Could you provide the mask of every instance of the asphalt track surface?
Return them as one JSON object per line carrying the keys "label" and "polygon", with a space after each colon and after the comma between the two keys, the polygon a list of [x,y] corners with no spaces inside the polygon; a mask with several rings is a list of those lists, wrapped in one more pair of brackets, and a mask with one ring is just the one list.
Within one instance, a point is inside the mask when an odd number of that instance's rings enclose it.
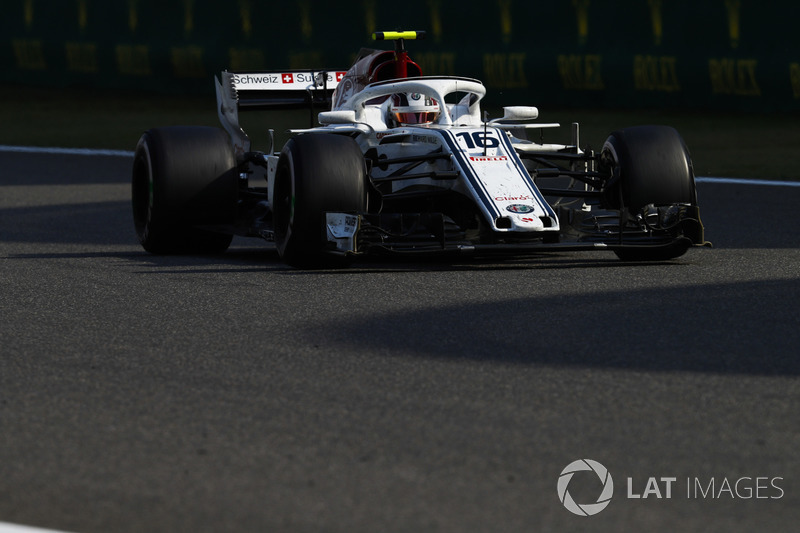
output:
{"label": "asphalt track surface", "polygon": [[[714,249],[694,249],[677,261],[655,264],[623,263],[605,252],[548,254],[523,260],[443,262],[368,262],[344,271],[302,271],[285,268],[269,245],[241,239],[222,257],[157,257],[146,254],[136,243],[129,208],[129,158],[1,153],[0,158],[0,248],[2,299],[0,378],[0,521],[80,532],[169,531],[520,531],[796,531],[800,520],[800,236],[797,212],[800,188],[700,183],[701,212]],[[560,503],[556,485],[563,468],[582,457],[603,463],[614,479],[613,499],[605,510],[591,517],[574,516]],[[603,488],[598,477],[586,470],[569,481],[569,494],[578,504],[594,503]]]}

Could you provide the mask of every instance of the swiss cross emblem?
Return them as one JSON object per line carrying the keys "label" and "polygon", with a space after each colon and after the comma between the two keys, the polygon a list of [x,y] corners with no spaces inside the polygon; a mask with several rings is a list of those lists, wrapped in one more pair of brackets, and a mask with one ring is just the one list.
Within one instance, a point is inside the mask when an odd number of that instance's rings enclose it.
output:
{"label": "swiss cross emblem", "polygon": [[346,73],[347,72],[337,72],[336,75],[336,81],[339,82],[342,80]]}
{"label": "swiss cross emblem", "polygon": [[282,77],[282,82],[285,83],[292,83],[294,82],[293,75],[294,74],[288,73],[284,73]]}

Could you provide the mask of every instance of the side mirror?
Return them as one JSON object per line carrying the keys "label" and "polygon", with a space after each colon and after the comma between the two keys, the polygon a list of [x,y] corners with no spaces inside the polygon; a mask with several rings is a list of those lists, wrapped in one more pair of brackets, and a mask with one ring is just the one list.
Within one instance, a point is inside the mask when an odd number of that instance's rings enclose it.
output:
{"label": "side mirror", "polygon": [[539,115],[538,108],[531,106],[511,106],[507,107],[503,107],[504,115],[498,122],[515,121],[524,121],[537,119]]}
{"label": "side mirror", "polygon": [[321,125],[344,124],[352,124],[356,122],[356,112],[353,110],[340,110],[336,111],[319,112],[318,120]]}

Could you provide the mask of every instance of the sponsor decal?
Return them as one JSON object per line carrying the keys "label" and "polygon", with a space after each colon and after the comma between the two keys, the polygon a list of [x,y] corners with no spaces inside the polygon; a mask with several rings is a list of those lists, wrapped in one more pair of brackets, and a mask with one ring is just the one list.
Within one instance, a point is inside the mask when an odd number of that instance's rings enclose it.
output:
{"label": "sponsor decal", "polygon": [[328,84],[334,83],[334,76],[329,72],[324,81],[323,79],[322,72],[313,73],[311,72],[299,72],[294,74],[294,83],[299,83],[313,85],[321,87],[326,80]]}
{"label": "sponsor decal", "polygon": [[507,205],[506,210],[515,213],[530,213],[536,210],[535,209],[534,206],[526,204],[512,204],[508,206]]}
{"label": "sponsor decal", "polygon": [[487,162],[504,161],[508,160],[506,156],[471,156],[468,158],[472,161],[481,162]]}
{"label": "sponsor decal", "polygon": [[494,201],[531,201],[533,200],[532,196],[528,195],[523,195],[519,196],[498,196],[494,197]]}
{"label": "sponsor decal", "polygon": [[246,74],[242,75],[238,74],[233,74],[233,80],[235,85],[262,84],[275,84],[279,82],[279,76],[276,74]]}
{"label": "sponsor decal", "polygon": [[325,72],[323,77],[323,71],[313,72],[307,72],[263,73],[233,73],[233,81],[235,86],[242,89],[285,90],[305,90],[309,88],[322,88],[325,84],[330,89],[335,88],[342,80],[346,73],[342,71],[330,72]]}
{"label": "sponsor decal", "polygon": [[438,138],[432,136],[416,135],[416,134],[411,137],[412,142],[430,144],[439,144]]}

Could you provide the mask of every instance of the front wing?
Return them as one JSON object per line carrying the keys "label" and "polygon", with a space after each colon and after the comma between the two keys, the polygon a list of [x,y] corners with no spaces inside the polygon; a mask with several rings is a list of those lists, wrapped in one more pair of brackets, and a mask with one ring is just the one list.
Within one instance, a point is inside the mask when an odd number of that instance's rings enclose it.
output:
{"label": "front wing", "polygon": [[557,241],[549,234],[534,238],[504,234],[477,242],[470,240],[462,230],[445,216],[439,213],[400,213],[376,214],[326,213],[325,236],[329,252],[334,254],[357,255],[376,254],[439,255],[471,255],[478,256],[505,255],[509,256],[553,252],[606,250],[611,251],[659,250],[666,252],[675,251],[675,257],[692,246],[710,246],[704,239],[704,230],[700,220],[698,207],[686,205],[654,216],[666,219],[652,222],[624,220],[605,226],[596,223],[587,228],[585,220],[563,227]]}

